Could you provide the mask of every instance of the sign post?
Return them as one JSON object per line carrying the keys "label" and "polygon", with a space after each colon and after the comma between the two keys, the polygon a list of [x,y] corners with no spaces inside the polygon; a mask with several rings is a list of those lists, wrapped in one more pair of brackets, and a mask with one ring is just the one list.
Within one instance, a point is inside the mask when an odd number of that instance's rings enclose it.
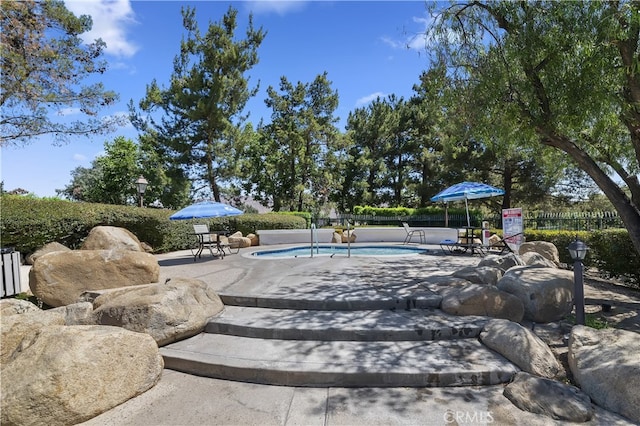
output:
{"label": "sign post", "polygon": [[521,208],[502,209],[503,237],[505,243],[508,244],[514,253],[519,253],[519,249],[524,240],[522,210]]}

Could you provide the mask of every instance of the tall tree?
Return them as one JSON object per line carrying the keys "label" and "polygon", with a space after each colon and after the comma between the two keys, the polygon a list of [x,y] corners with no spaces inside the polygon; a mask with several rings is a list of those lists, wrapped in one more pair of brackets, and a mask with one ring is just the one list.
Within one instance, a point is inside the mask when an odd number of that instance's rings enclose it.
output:
{"label": "tall tree", "polygon": [[417,206],[422,207],[428,205],[431,196],[453,183],[451,177],[447,176],[447,170],[459,170],[452,159],[451,152],[456,145],[452,141],[456,139],[453,129],[457,131],[458,127],[450,125],[460,111],[456,107],[456,103],[451,101],[451,95],[453,91],[453,81],[447,77],[445,67],[441,64],[437,64],[420,75],[420,83],[413,86],[414,93],[409,100],[407,104],[411,137],[416,142],[416,152],[412,172],[417,202]]}
{"label": "tall tree", "polygon": [[343,192],[339,194],[340,204],[349,209],[356,205],[380,205],[390,200],[388,194],[393,190],[389,184],[388,173],[389,154],[393,137],[391,128],[393,113],[393,108],[388,99],[378,98],[365,107],[359,108],[349,114],[346,125],[348,145],[347,154],[344,160],[345,164],[345,171],[343,182]]}
{"label": "tall tree", "polygon": [[331,84],[325,73],[316,77],[313,82],[292,84],[285,77],[281,77],[279,92],[270,86],[267,91],[268,99],[264,101],[272,110],[272,122],[258,130],[261,136],[257,144],[252,145],[248,154],[254,167],[246,191],[257,192],[259,199],[269,199],[274,210],[302,211],[306,210],[317,211],[329,198],[329,188],[333,186],[333,179],[326,166],[332,159],[328,156],[337,148],[340,140],[335,124],[338,120],[333,115],[338,104],[338,94],[331,89]]}
{"label": "tall tree", "polygon": [[[93,20],[88,16],[77,17],[67,10],[61,0],[3,0],[0,4],[0,56],[2,65],[0,99],[0,146],[25,144],[42,135],[52,135],[56,143],[66,142],[72,136],[78,135],[89,136],[111,132],[125,120],[122,116],[98,117],[98,110],[114,103],[119,98],[115,92],[105,90],[102,83],[83,85],[83,81],[92,76],[105,73],[107,63],[99,59],[106,44],[99,39],[88,45],[84,45],[79,35],[91,29]],[[83,119],[72,121],[62,113],[63,109],[77,109],[84,114]]]}
{"label": "tall tree", "polygon": [[82,201],[119,205],[136,204],[136,191],[133,183],[140,174],[140,169],[138,165],[138,147],[132,140],[117,136],[112,142],[104,142],[105,154],[97,157],[92,163],[92,168],[79,167],[72,171],[72,182],[62,190],[57,190],[58,194],[63,195],[71,199]]}
{"label": "tall tree", "polygon": [[187,178],[182,174],[182,170],[169,168],[157,151],[153,149],[154,145],[144,134],[139,144],[123,137],[117,137],[112,142],[107,141],[104,145],[105,153],[92,161],[91,167],[78,167],[71,172],[72,181],[64,188],[56,190],[57,194],[65,197],[71,200],[111,204],[130,205],[136,205],[138,196],[134,183],[141,174],[149,183],[144,195],[145,205],[158,204],[166,208],[178,208],[188,203],[190,186]]}
{"label": "tall tree", "polygon": [[[242,112],[249,98],[257,93],[257,87],[250,89],[248,79],[244,74],[258,63],[257,50],[266,34],[260,29],[254,30],[252,16],[250,15],[245,39],[236,40],[237,10],[230,6],[220,23],[210,23],[204,35],[200,33],[195,16],[195,8],[182,8],[183,25],[188,35],[180,44],[180,52],[174,60],[174,69],[169,87],[161,88],[155,80],[147,86],[146,97],[138,103],[142,112],[137,112],[134,106],[130,104],[132,122],[140,130],[152,133],[156,142],[174,162],[196,181],[204,182],[216,201],[220,201],[221,190],[220,185],[232,178],[236,168],[236,147],[233,142],[238,126],[246,119]],[[156,116],[156,109],[164,113]]]}
{"label": "tall tree", "polygon": [[[538,142],[563,152],[590,176],[615,207],[629,232],[635,248],[640,253],[640,79],[639,73],[640,3],[624,1],[520,2],[503,1],[495,2],[474,1],[454,4],[441,10],[433,32],[445,57],[449,58],[450,64],[477,80],[500,80],[493,95],[496,105],[517,112],[523,125],[537,136]],[[435,10],[442,4],[433,4]]]}

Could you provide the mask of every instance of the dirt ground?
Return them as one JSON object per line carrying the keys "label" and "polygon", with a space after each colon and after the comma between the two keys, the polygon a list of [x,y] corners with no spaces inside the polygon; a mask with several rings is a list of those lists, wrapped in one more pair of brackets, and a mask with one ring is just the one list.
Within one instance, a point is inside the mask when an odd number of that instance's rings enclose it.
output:
{"label": "dirt ground", "polygon": [[[640,290],[624,286],[619,281],[602,279],[592,274],[587,273],[585,276],[585,282],[584,289],[586,302],[585,311],[587,316],[592,315],[594,319],[599,319],[605,321],[610,327],[623,329],[640,333]],[[604,309],[600,304],[589,304],[589,299],[603,300],[612,302],[610,310]]]}

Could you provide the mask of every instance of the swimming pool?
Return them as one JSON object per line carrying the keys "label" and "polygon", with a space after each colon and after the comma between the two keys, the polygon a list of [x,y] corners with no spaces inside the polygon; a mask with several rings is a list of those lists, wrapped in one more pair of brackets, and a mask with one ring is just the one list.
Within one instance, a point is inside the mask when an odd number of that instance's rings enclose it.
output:
{"label": "swimming pool", "polygon": [[[424,248],[401,246],[394,246],[388,245],[379,246],[352,246],[350,249],[350,256],[400,256],[413,255],[428,252]],[[276,258],[299,257],[311,257],[311,249],[309,245],[302,246],[252,252],[252,256],[260,258]],[[349,252],[348,246],[344,245],[331,244],[331,245],[322,244],[313,246],[313,256],[348,256]]]}

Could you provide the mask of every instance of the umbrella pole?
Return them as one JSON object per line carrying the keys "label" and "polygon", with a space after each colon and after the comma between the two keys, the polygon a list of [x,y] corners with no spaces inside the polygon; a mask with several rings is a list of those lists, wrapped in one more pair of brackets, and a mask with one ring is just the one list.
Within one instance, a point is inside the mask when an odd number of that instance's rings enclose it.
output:
{"label": "umbrella pole", "polygon": [[448,204],[449,203],[445,202],[445,227],[448,227]]}
{"label": "umbrella pole", "polygon": [[470,227],[470,218],[468,206],[468,200],[465,196],[465,203],[467,219],[467,226]]}

